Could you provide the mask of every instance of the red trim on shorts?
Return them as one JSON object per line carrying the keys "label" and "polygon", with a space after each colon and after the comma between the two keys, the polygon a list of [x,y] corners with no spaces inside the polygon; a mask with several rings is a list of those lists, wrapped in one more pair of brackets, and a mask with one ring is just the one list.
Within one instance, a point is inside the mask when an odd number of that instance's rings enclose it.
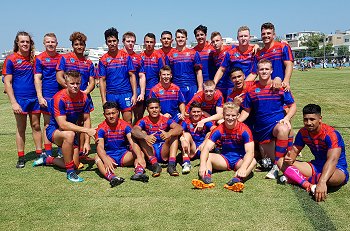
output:
{"label": "red trim on shorts", "polygon": [[231,170],[230,165],[227,159],[223,154],[218,154],[223,157],[225,161],[227,166],[227,170]]}

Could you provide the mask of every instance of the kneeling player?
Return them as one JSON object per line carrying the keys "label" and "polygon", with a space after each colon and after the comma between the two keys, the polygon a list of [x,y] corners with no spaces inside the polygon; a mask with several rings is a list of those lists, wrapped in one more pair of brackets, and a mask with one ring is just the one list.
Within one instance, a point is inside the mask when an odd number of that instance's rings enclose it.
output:
{"label": "kneeling player", "polygon": [[[306,190],[313,193],[316,201],[324,201],[326,198],[328,186],[338,187],[347,183],[349,176],[346,159],[344,142],[339,132],[329,125],[322,123],[321,109],[320,106],[313,104],[308,104],[303,109],[303,117],[304,127],[300,129],[296,137],[292,150],[282,159],[278,163],[288,180],[288,182],[294,183],[299,185]],[[316,158],[310,162],[305,162],[295,161],[298,154],[303,149],[306,144]]]}
{"label": "kneeling player", "polygon": [[[84,180],[77,175],[75,170],[79,165],[79,158],[77,137],[79,133],[85,133],[85,140],[83,146],[83,152],[87,153],[91,150],[90,143],[90,137],[94,137],[96,130],[91,127],[90,115],[91,107],[91,99],[84,93],[80,91],[81,77],[79,72],[75,71],[69,71],[64,74],[64,78],[67,88],[60,91],[54,95],[50,111],[51,115],[51,119],[46,131],[48,140],[53,143],[62,148],[63,158],[55,158],[51,156],[41,156],[38,160],[34,161],[33,166],[37,166],[42,164],[47,165],[55,165],[62,168],[66,168],[67,172],[67,179],[73,182],[80,182]],[[78,126],[78,125],[82,119],[83,126]]]}
{"label": "kneeling player", "polygon": [[139,144],[142,150],[147,157],[152,167],[153,175],[151,176],[156,177],[160,175],[162,169],[158,162],[164,162],[168,161],[168,166],[167,171],[172,176],[178,176],[179,174],[176,169],[176,156],[178,148],[178,136],[182,134],[182,127],[173,120],[161,115],[160,114],[160,101],[156,98],[150,98],[146,100],[146,105],[149,115],[144,117],[138,121],[132,130],[132,135],[136,142],[133,142],[137,148],[137,143]]}
{"label": "kneeling player", "polygon": [[[254,158],[254,144],[252,134],[249,128],[244,124],[238,121],[237,119],[239,115],[239,108],[240,107],[231,102],[229,102],[224,104],[223,112],[224,122],[211,132],[209,139],[205,143],[200,158],[200,162],[199,175],[201,179],[195,179],[191,181],[195,188],[211,188],[215,186],[212,182],[212,169],[221,170],[232,170],[236,171],[234,176],[224,187],[230,190],[238,192],[244,189],[243,181],[251,172],[256,165],[256,161]],[[218,140],[220,140],[222,144],[222,154],[209,153],[212,149]]]}
{"label": "kneeling player", "polygon": [[189,118],[186,118],[181,124],[184,131],[183,135],[180,138],[183,155],[182,174],[188,174],[192,168],[190,162],[191,159],[195,159],[200,157],[200,153],[204,145],[205,138],[209,137],[208,136],[210,131],[214,129],[215,127],[211,121],[206,122],[202,128],[196,128],[198,122],[204,118],[203,113],[201,106],[201,103],[196,102],[192,102],[189,109]]}
{"label": "kneeling player", "polygon": [[[137,159],[135,154],[128,150],[127,146],[128,142],[132,146],[133,142],[131,136],[131,127],[128,123],[121,119],[119,119],[119,109],[117,104],[113,102],[106,102],[103,106],[105,121],[100,124],[97,129],[96,139],[97,147],[97,154],[95,157],[95,161],[100,172],[110,182],[111,188],[124,182],[124,178],[117,177],[114,172],[117,165],[122,167],[135,165],[135,173],[138,177],[132,177],[131,179],[139,180],[144,182],[148,182],[148,177],[144,173],[145,162],[142,156]],[[140,165],[137,161],[143,162]]]}

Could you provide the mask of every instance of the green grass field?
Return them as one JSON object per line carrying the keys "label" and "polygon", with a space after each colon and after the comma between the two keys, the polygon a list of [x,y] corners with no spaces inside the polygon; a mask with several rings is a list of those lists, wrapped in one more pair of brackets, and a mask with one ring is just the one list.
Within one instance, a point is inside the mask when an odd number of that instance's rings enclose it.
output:
{"label": "green grass field", "polygon": [[[330,193],[326,202],[317,203],[303,190],[295,186],[278,184],[276,181],[263,179],[266,173],[255,173],[253,178],[249,180],[243,193],[236,193],[224,189],[223,185],[233,176],[231,172],[214,173],[213,177],[216,187],[208,190],[194,190],[190,181],[197,177],[198,161],[194,161],[195,169],[188,175],[175,178],[168,175],[165,168],[159,178],[151,178],[149,183],[133,182],[128,179],[134,173],[132,168],[117,168],[117,174],[127,179],[125,183],[114,188],[109,188],[109,183],[98,175],[96,166],[85,168],[80,174],[86,181],[82,183],[71,183],[66,179],[65,171],[50,167],[42,167],[32,168],[31,165],[35,157],[30,129],[27,129],[26,157],[28,161],[24,169],[16,169],[15,121],[6,94],[0,94],[0,144],[0,173],[1,177],[0,188],[0,230],[166,230],[350,230],[350,214],[349,185]],[[296,132],[302,125],[301,108],[308,103],[317,103],[323,108],[323,121],[337,128],[343,136],[348,150],[350,137],[350,89],[350,69],[334,70],[335,69],[322,70],[318,69],[305,72],[294,71],[292,79],[292,89],[297,103],[298,111],[292,123]],[[93,94],[95,110],[92,114],[94,127],[103,120],[98,88]],[[306,148],[303,152],[303,160],[310,160],[311,154]]]}

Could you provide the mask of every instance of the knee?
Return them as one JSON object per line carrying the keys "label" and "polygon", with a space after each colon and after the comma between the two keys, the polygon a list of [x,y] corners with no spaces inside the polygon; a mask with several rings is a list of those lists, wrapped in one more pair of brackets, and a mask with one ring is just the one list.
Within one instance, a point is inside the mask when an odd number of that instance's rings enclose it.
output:
{"label": "knee", "polygon": [[64,131],[64,141],[71,143],[75,142],[74,141],[75,136],[75,132],[71,131]]}
{"label": "knee", "polygon": [[37,132],[41,132],[41,128],[40,123],[36,122],[32,124],[32,130],[36,131]]}
{"label": "knee", "polygon": [[287,135],[289,135],[290,129],[285,125],[279,125],[277,128],[277,135],[289,136]]}

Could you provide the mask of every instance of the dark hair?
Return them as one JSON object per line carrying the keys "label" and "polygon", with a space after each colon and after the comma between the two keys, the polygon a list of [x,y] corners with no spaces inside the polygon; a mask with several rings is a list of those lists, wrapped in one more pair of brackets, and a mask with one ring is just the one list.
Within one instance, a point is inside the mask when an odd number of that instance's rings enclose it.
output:
{"label": "dark hair", "polygon": [[202,110],[202,104],[199,102],[193,101],[190,105],[189,110],[190,108],[190,112],[193,108],[201,108]]}
{"label": "dark hair", "polygon": [[232,73],[240,71],[244,74],[243,70],[239,67],[234,67],[230,70],[229,75],[230,77]]}
{"label": "dark hair", "polygon": [[168,34],[169,35],[172,37],[173,37],[171,32],[169,31],[164,31],[161,33],[161,37],[164,35]]}
{"label": "dark hair", "polygon": [[122,39],[123,42],[125,42],[126,38],[129,37],[134,37],[135,39],[135,43],[136,41],[136,36],[134,32],[129,31],[125,33],[124,32]]}
{"label": "dark hair", "polygon": [[207,35],[207,27],[203,25],[201,25],[197,26],[194,30],[194,35],[196,35],[197,31],[201,31],[204,32],[205,35]]}
{"label": "dark hair", "polygon": [[147,37],[151,38],[155,40],[156,40],[156,37],[154,33],[147,33],[144,37],[144,39]]}
{"label": "dark hair", "polygon": [[81,74],[77,71],[73,70],[70,70],[64,73],[65,79],[69,78],[67,77],[77,78],[81,78]]}
{"label": "dark hair", "polygon": [[103,110],[106,111],[104,110],[109,109],[116,108],[118,110],[120,110],[119,107],[118,103],[114,102],[111,102],[107,101],[103,106]]}
{"label": "dark hair", "polygon": [[77,40],[83,43],[84,44],[86,44],[87,39],[86,35],[80,32],[73,32],[70,36],[69,40],[72,42],[72,47],[73,45],[75,40]]}
{"label": "dark hair", "polygon": [[119,32],[118,32],[116,28],[112,27],[108,29],[104,32],[105,39],[107,42],[107,38],[110,37],[114,37],[118,40],[119,40],[118,37]]}
{"label": "dark hair", "polygon": [[176,34],[179,33],[185,35],[186,38],[187,36],[187,31],[184,29],[178,29],[176,30]]}
{"label": "dark hair", "polygon": [[303,115],[308,114],[316,114],[321,115],[321,107],[319,105],[313,104],[310,104],[306,105],[303,109]]}
{"label": "dark hair", "polygon": [[271,22],[267,22],[267,23],[262,24],[261,28],[261,32],[263,29],[273,29],[271,30],[275,31],[275,27],[274,26]]}
{"label": "dark hair", "polygon": [[160,106],[160,100],[157,98],[148,98],[146,101],[146,107],[150,106],[149,105],[149,104],[154,103],[158,103]]}

